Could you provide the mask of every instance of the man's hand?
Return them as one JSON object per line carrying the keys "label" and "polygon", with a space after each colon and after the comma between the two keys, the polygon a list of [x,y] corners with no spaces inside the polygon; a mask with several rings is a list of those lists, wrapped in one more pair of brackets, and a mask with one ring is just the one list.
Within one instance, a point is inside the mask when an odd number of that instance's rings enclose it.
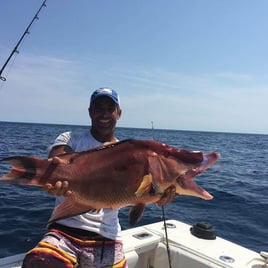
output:
{"label": "man's hand", "polygon": [[176,196],[176,187],[173,185],[170,186],[166,189],[165,190],[162,195],[160,199],[160,201],[159,199],[157,203],[160,207],[161,206],[165,205],[173,201]]}
{"label": "man's hand", "polygon": [[[69,190],[68,191],[69,185],[68,181],[58,181],[53,185],[50,183],[48,183],[43,186],[43,190],[47,192],[52,195],[63,196],[69,196],[73,193],[71,192],[73,191]],[[67,160],[65,159],[60,158],[56,156],[54,156],[47,159],[49,160],[47,161],[51,162],[52,165],[65,164],[67,163]]]}
{"label": "man's hand", "polygon": [[43,190],[48,192],[49,194],[53,195],[62,196],[66,196],[66,197],[71,195],[73,191],[69,190],[68,191],[69,185],[68,181],[57,181],[54,186],[52,184],[48,183],[43,186]]}

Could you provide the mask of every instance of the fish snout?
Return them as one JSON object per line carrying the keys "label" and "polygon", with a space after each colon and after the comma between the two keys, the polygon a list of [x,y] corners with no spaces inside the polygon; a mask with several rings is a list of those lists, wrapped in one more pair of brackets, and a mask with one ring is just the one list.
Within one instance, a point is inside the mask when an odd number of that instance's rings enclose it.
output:
{"label": "fish snout", "polygon": [[203,159],[203,160],[200,166],[202,170],[203,173],[207,168],[209,168],[211,166],[219,159],[220,155],[218,152],[212,152],[210,153],[204,154]]}
{"label": "fish snout", "polygon": [[176,193],[179,195],[187,195],[199,197],[203,199],[209,200],[213,198],[214,197],[205,190],[194,182],[193,179],[196,176],[202,173],[211,166],[219,159],[220,155],[220,154],[216,152],[212,152],[203,155],[203,159],[199,166],[198,166],[194,168],[190,169],[183,174],[176,178]]}

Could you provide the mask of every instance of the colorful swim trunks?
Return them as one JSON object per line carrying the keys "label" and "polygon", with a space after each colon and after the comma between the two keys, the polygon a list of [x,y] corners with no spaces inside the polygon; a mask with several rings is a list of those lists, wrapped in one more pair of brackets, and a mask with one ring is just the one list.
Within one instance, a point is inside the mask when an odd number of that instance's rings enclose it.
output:
{"label": "colorful swim trunks", "polygon": [[44,267],[71,268],[88,268],[92,267],[97,268],[128,268],[124,254],[122,242],[108,239],[94,233],[83,231],[78,234],[73,232],[73,228],[65,227],[61,228],[62,226],[56,223],[55,228],[50,228],[49,232],[45,234],[44,238],[39,242],[37,246],[28,252],[24,260],[22,268],[40,268]]}

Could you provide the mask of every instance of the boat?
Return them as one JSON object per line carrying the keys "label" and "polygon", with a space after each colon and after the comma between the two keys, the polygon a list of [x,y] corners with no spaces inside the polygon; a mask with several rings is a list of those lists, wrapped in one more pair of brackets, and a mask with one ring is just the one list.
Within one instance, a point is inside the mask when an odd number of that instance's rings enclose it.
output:
{"label": "boat", "polygon": [[[268,268],[268,252],[263,251],[259,253],[217,236],[211,224],[204,222],[199,222],[191,226],[191,225],[175,220],[167,220],[133,228],[122,231],[122,237],[124,244],[124,248],[129,268],[165,268],[169,267],[176,268]],[[0,259],[0,268],[20,268],[25,253],[23,253]]]}

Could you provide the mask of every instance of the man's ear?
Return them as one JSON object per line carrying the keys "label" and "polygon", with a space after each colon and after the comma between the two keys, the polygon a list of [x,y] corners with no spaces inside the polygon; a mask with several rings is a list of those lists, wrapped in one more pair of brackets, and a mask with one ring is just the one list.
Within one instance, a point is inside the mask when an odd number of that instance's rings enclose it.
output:
{"label": "man's ear", "polygon": [[119,119],[121,117],[122,111],[119,106],[118,108],[118,115],[117,119]]}
{"label": "man's ear", "polygon": [[88,111],[90,118],[91,116],[91,108],[89,106]]}

